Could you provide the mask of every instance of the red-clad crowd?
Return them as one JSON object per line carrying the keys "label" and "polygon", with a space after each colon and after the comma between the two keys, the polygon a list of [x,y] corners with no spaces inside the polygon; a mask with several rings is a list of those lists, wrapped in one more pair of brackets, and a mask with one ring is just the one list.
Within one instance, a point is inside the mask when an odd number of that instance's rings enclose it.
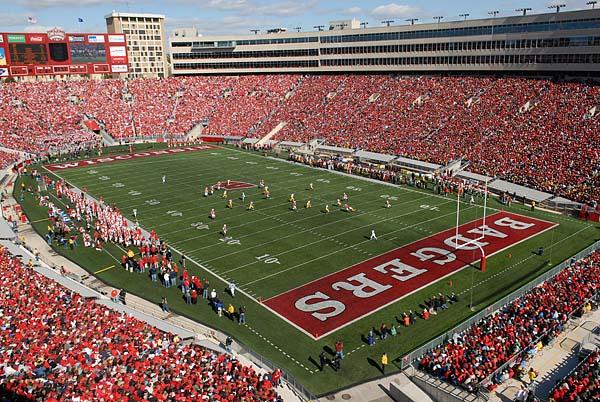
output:
{"label": "red-clad crowd", "polygon": [[113,137],[123,139],[132,137],[181,138],[196,126],[201,125],[205,134],[263,137],[279,127],[272,139],[306,142],[318,138],[324,139],[327,144],[401,155],[444,165],[452,159],[461,158],[471,161],[470,170],[504,179],[583,202],[599,201],[600,197],[600,112],[592,113],[600,104],[600,87],[581,82],[557,82],[545,79],[513,78],[371,75],[252,75],[215,77],[182,77],[155,79],[56,82],[8,84],[0,86],[0,145],[35,152],[59,145],[86,143],[94,138],[90,132],[82,129],[81,120],[93,118]]}
{"label": "red-clad crowd", "polygon": [[[575,263],[548,281],[533,289],[528,293],[470,327],[462,333],[455,333],[448,341],[426,353],[420,360],[419,368],[453,384],[462,386],[468,389],[476,389],[477,385],[522,351],[526,351],[525,357],[532,354],[537,350],[539,341],[545,346],[561,332],[570,315],[584,310],[585,303],[593,303],[597,305],[597,300],[589,301],[594,297],[598,297],[597,293],[600,286],[600,251],[595,253]],[[517,374],[515,367],[508,367],[505,374],[508,378]]]}
{"label": "red-clad crowd", "polygon": [[3,169],[10,165],[14,163],[19,159],[17,153],[10,152],[0,151],[0,169]]}
{"label": "red-clad crowd", "polygon": [[571,402],[596,401],[600,400],[600,352],[596,351],[590,355],[576,367],[576,369],[560,382],[551,393],[551,401],[556,402]]}
{"label": "red-clad crowd", "polygon": [[128,315],[119,313],[74,293],[23,264],[20,259],[11,257],[3,249],[0,253],[0,314],[2,318],[0,336],[0,393],[33,400],[60,401],[274,401],[280,400],[269,378],[242,364],[231,355],[216,353],[195,345],[185,346],[176,335],[163,332]]}

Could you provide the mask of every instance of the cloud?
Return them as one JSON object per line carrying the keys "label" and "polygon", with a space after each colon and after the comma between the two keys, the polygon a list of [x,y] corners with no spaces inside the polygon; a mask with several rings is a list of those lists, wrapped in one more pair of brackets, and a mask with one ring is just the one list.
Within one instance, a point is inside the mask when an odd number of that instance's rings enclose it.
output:
{"label": "cloud", "polygon": [[135,0],[65,0],[17,0],[17,4],[24,7],[34,9],[48,8],[59,7],[82,7],[103,5],[116,4],[135,3]]}
{"label": "cloud", "polygon": [[350,14],[354,15],[359,14],[363,12],[362,8],[357,6],[355,6],[342,10],[343,15],[344,14]]}
{"label": "cloud", "polygon": [[395,3],[391,3],[386,5],[381,5],[375,8],[371,12],[371,14],[376,17],[382,17],[386,18],[393,17],[410,17],[416,15],[421,10],[417,7],[406,5],[400,5]]}
{"label": "cloud", "polygon": [[237,16],[224,16],[226,17],[213,19],[197,18],[171,18],[167,17],[165,23],[168,31],[172,31],[175,28],[183,28],[196,27],[201,35],[219,35],[242,34],[249,34],[249,29],[265,29],[277,26],[278,22],[269,18],[264,18]]}

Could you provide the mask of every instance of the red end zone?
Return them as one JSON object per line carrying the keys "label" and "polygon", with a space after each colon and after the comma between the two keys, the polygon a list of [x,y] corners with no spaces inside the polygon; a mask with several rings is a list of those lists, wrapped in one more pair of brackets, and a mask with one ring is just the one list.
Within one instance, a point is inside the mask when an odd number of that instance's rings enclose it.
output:
{"label": "red end zone", "polygon": [[455,246],[462,246],[484,235],[478,242],[488,257],[545,231],[558,224],[503,211],[487,217],[485,227],[481,219],[460,226],[458,236],[453,228],[393,250],[264,301],[267,307],[315,339],[325,336],[357,320],[466,267],[481,258],[479,247],[472,243],[456,251]]}
{"label": "red end zone", "polygon": [[169,148],[162,150],[156,151],[138,152],[130,154],[126,154],[96,158],[87,160],[71,161],[73,162],[45,165],[45,168],[51,171],[59,171],[67,169],[88,166],[92,166],[100,164],[110,163],[128,160],[165,155],[214,149],[220,148],[212,145],[199,145],[197,146],[191,146],[176,148]]}

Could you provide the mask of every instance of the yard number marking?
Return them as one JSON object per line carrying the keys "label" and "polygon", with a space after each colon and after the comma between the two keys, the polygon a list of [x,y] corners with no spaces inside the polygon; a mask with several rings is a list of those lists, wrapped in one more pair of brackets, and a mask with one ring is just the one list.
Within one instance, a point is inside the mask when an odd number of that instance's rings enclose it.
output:
{"label": "yard number marking", "polygon": [[330,184],[330,180],[326,179],[325,179],[319,178],[321,179],[318,179],[315,181],[323,183]]}
{"label": "yard number marking", "polygon": [[198,230],[208,230],[209,228],[209,226],[208,225],[203,223],[204,222],[194,222],[196,223],[192,223],[190,226]]}
{"label": "yard number marking", "polygon": [[275,170],[279,170],[279,168],[277,167],[271,166],[267,166],[266,169]]}
{"label": "yard number marking", "polygon": [[133,190],[132,190],[128,192],[129,195],[134,196],[138,196],[142,194],[141,192]]}
{"label": "yard number marking", "polygon": [[356,191],[358,192],[362,191],[362,188],[353,186],[347,186],[346,189]]}
{"label": "yard number marking", "polygon": [[281,264],[277,257],[271,257],[270,254],[263,254],[265,255],[254,257],[259,261],[261,261],[267,264]]}
{"label": "yard number marking", "polygon": [[110,180],[110,177],[106,176],[100,176],[98,179],[102,181],[105,181]]}
{"label": "yard number marking", "polygon": [[420,208],[429,210],[434,211],[439,211],[439,208],[436,206],[432,206],[425,204],[421,205],[420,204]]}
{"label": "yard number marking", "polygon": [[116,188],[120,188],[125,187],[125,184],[118,182],[116,184],[115,182],[112,186]]}
{"label": "yard number marking", "polygon": [[392,196],[385,194],[384,194],[380,196],[381,198],[388,199],[392,201],[397,201],[398,199],[398,197],[396,196]]}
{"label": "yard number marking", "polygon": [[229,245],[239,245],[241,244],[240,240],[235,239],[231,238],[233,237],[227,236],[218,240],[225,243]]}
{"label": "yard number marking", "polygon": [[160,201],[155,199],[153,199],[145,201],[145,203],[152,206],[160,204]]}
{"label": "yard number marking", "polygon": [[99,173],[95,170],[88,170],[87,173],[91,175],[92,175]]}
{"label": "yard number marking", "polygon": [[303,174],[298,172],[291,172],[290,175],[293,176],[298,177],[303,176]]}
{"label": "yard number marking", "polygon": [[172,217],[180,217],[184,214],[182,212],[174,210],[170,210],[166,212],[166,214]]}

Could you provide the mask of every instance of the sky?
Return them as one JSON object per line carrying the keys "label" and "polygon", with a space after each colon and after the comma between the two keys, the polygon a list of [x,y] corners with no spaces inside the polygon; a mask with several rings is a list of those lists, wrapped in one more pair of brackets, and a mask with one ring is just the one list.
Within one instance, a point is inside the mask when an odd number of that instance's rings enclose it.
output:
{"label": "sky", "polygon": [[[406,18],[418,18],[417,23],[432,23],[435,16],[444,16],[443,21],[460,20],[459,14],[468,13],[470,19],[488,17],[488,11],[497,10],[500,16],[518,15],[515,9],[525,7],[532,8],[531,13],[551,12],[547,7],[553,4],[566,4],[565,10],[576,10],[590,7],[585,4],[590,0],[481,0],[477,2],[464,0],[445,1],[441,0],[323,0],[174,0],[170,1],[150,0],[0,0],[0,32],[44,32],[55,26],[62,28],[68,32],[106,32],[104,16],[112,11],[156,13],[165,15],[167,31],[171,32],[175,28],[196,27],[201,35],[249,33],[251,29],[265,30],[269,28],[284,27],[293,30],[300,26],[303,31],[311,31],[315,25],[326,25],[329,21],[355,18],[371,27],[381,26],[383,20],[395,20],[394,25],[407,24]],[[33,17],[38,23],[32,24],[27,22],[27,17]],[[78,24],[78,18],[82,18],[84,22]]]}

